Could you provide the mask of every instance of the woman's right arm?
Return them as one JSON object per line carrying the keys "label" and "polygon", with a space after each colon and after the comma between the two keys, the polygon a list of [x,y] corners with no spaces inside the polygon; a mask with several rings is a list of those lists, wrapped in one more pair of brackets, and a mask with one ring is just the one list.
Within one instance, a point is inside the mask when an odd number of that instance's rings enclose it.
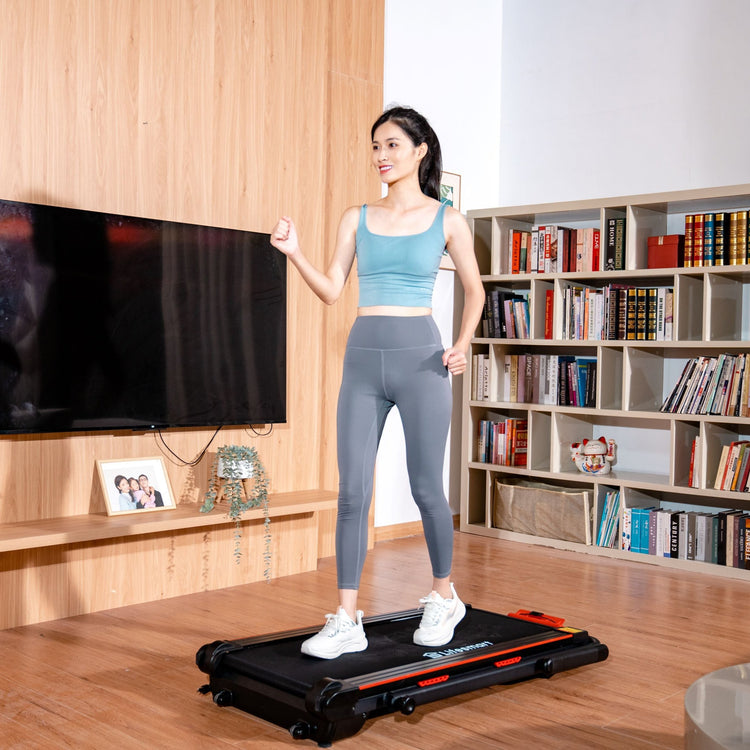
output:
{"label": "woman's right arm", "polygon": [[271,244],[287,256],[292,264],[296,267],[307,284],[322,301],[330,305],[337,301],[340,296],[352,267],[355,255],[356,230],[359,218],[359,207],[351,207],[345,211],[339,224],[333,258],[326,271],[321,271],[312,264],[301,251],[295,226],[290,217],[281,217],[271,235]]}

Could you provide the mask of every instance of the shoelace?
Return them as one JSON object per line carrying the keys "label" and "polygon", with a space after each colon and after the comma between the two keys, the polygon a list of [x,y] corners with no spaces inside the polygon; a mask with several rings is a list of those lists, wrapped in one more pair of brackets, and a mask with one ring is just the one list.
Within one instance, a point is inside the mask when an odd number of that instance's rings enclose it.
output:
{"label": "shoelace", "polygon": [[452,604],[452,600],[436,599],[429,595],[420,600],[420,605],[424,606],[424,610],[420,626],[423,627],[433,627],[439,623],[444,613],[448,611]]}
{"label": "shoelace", "polygon": [[321,633],[329,637],[333,637],[338,633],[349,628],[346,627],[346,621],[337,613],[329,613],[325,615],[326,619],[326,623],[322,629]]}

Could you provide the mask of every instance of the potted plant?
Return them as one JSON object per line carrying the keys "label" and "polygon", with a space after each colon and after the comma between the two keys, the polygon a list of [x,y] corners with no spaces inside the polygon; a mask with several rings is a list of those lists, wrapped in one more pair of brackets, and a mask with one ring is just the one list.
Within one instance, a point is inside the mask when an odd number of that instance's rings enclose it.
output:
{"label": "potted plant", "polygon": [[235,559],[238,564],[242,553],[240,546],[242,513],[248,509],[262,507],[264,514],[264,577],[270,581],[270,562],[271,552],[270,521],[268,509],[268,480],[263,466],[255,449],[251,447],[238,445],[225,445],[218,448],[212,464],[207,491],[200,511],[207,513],[214,509],[215,505],[225,499],[228,504],[228,515],[235,523]]}

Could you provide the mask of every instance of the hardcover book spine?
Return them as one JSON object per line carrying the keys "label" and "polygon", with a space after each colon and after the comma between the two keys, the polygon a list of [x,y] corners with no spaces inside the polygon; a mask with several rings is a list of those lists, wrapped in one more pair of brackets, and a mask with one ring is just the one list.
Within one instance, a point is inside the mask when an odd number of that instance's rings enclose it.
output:
{"label": "hardcover book spine", "polygon": [[711,266],[715,265],[715,216],[712,212],[704,215],[704,229],[703,252],[703,266]]}
{"label": "hardcover book spine", "polygon": [[704,214],[695,214],[694,217],[693,243],[692,266],[699,267],[704,265]]}
{"label": "hardcover book spine", "polygon": [[694,215],[689,214],[685,216],[685,225],[684,229],[685,235],[684,260],[684,267],[693,267],[694,228]]}
{"label": "hardcover book spine", "polygon": [[738,225],[737,238],[738,248],[737,252],[738,260],[738,264],[744,264],[748,262],[748,210],[738,211]]}
{"label": "hardcover book spine", "polygon": [[729,212],[719,212],[715,214],[714,227],[714,264],[718,266],[723,265],[729,265]]}
{"label": "hardcover book spine", "polygon": [[545,305],[544,328],[544,339],[553,339],[553,320],[554,298],[554,291],[548,288],[545,292]]}
{"label": "hardcover book spine", "polygon": [[729,235],[729,265],[735,265],[740,263],[739,256],[738,228],[739,226],[739,212],[730,212]]}
{"label": "hardcover book spine", "polygon": [[658,292],[656,287],[651,287],[646,290],[646,340],[656,340],[657,336],[657,314]]}
{"label": "hardcover book spine", "polygon": [[625,266],[625,252],[626,230],[626,219],[623,217],[617,217],[615,221],[616,222],[615,239],[615,270],[624,270]]}
{"label": "hardcover book spine", "polygon": [[626,340],[636,340],[637,336],[637,297],[638,291],[636,287],[627,288],[626,328]]}
{"label": "hardcover book spine", "polygon": [[636,340],[646,340],[647,336],[647,289],[640,287],[637,290],[636,317]]}
{"label": "hardcover book spine", "polygon": [[615,270],[616,220],[614,217],[609,217],[607,221],[606,247],[605,264],[605,270],[610,271]]}

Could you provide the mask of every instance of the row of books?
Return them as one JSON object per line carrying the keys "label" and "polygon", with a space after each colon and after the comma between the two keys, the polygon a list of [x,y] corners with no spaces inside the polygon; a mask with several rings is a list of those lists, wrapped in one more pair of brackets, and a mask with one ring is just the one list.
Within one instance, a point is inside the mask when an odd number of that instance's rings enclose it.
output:
{"label": "row of books", "polygon": [[620,490],[614,490],[606,493],[604,497],[602,514],[597,537],[596,544],[601,547],[616,548],[618,541],[618,536],[620,512]]}
{"label": "row of books", "polygon": [[[595,357],[566,355],[520,354],[504,354],[498,359],[502,370],[497,396],[498,400],[509,403],[527,403],[587,407],[595,408],[598,363]],[[490,362],[489,355],[477,354],[472,356],[472,400],[494,400],[491,391]]]}
{"label": "row of books", "polygon": [[750,244],[748,240],[748,210],[726,211],[711,213],[691,214],[685,215],[684,257],[683,266],[690,267],[750,264]]}
{"label": "row of books", "polygon": [[611,217],[606,222],[604,247],[602,247],[601,230],[597,227],[571,228],[554,225],[536,226],[530,230],[510,229],[508,237],[508,266],[512,274],[537,273],[582,272],[624,269],[626,219]]}
{"label": "row of books", "polygon": [[528,420],[516,418],[498,416],[493,419],[480,420],[477,444],[477,462],[519,467],[526,467],[527,460]]}
{"label": "row of books", "polygon": [[670,413],[715,415],[745,417],[750,416],[750,353],[738,354],[724,353],[717,356],[698,356],[687,361],[677,382],[660,407],[660,411]]}
{"label": "row of books", "polygon": [[655,508],[624,508],[622,512],[622,549],[634,552],[672,558],[694,560],[740,568],[750,569],[750,516],[738,510],[725,510],[715,513]]}
{"label": "row of books", "polygon": [[750,440],[732,441],[729,445],[723,446],[714,483],[714,489],[721,490],[744,492],[750,491],[749,483],[750,467]]}
{"label": "row of books", "polygon": [[486,294],[481,324],[483,336],[493,338],[519,338],[526,339],[530,337],[529,292],[520,293],[497,289],[489,289]]}
{"label": "row of books", "polygon": [[562,338],[573,340],[646,340],[667,341],[673,339],[673,301],[674,295],[672,287],[639,287],[613,283],[600,288],[595,288],[571,285],[564,289],[562,304]]}

